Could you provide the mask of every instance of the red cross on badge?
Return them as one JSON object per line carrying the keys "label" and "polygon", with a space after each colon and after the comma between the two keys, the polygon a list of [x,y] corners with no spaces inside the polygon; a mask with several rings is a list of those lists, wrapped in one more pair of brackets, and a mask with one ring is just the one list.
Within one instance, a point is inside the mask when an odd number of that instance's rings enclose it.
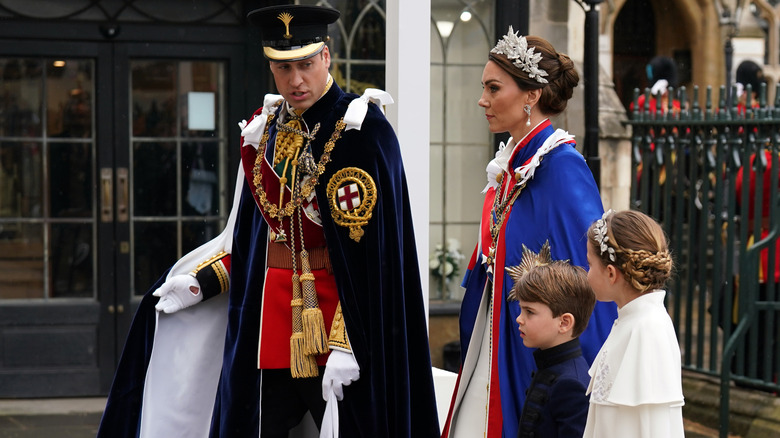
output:
{"label": "red cross on badge", "polygon": [[338,225],[349,229],[349,238],[359,243],[364,233],[363,227],[368,224],[377,201],[377,190],[374,181],[366,171],[353,167],[346,167],[333,174],[328,183],[327,188],[328,203],[332,214],[333,221]]}
{"label": "red cross on badge", "polygon": [[338,190],[338,197],[339,205],[340,209],[344,211],[348,211],[353,209],[359,206],[361,202],[360,198],[360,194],[356,183],[353,183],[346,186],[340,187]]}

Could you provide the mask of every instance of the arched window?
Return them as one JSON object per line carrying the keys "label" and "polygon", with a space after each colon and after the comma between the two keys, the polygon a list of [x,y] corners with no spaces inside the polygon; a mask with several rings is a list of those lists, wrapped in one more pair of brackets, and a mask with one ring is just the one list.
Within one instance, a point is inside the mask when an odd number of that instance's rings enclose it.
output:
{"label": "arched window", "polygon": [[491,137],[483,111],[478,105],[481,92],[481,77],[493,39],[493,0],[444,0],[432,3],[431,20],[431,157],[430,261],[430,297],[434,300],[458,300],[462,298],[459,286],[478,232],[482,201],[480,190],[485,183],[485,166],[492,157]]}
{"label": "arched window", "polygon": [[334,25],[339,32],[331,31],[331,41],[329,45],[331,51],[332,61],[331,73],[339,86],[346,91],[361,94],[367,88],[385,89],[385,70],[386,0],[321,0],[300,3],[334,8],[341,12],[340,18]]}

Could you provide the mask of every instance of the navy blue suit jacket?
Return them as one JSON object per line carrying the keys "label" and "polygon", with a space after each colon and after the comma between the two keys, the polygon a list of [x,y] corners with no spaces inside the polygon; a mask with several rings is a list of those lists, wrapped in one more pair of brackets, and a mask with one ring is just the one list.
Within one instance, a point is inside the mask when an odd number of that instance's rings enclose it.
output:
{"label": "navy blue suit jacket", "polygon": [[526,399],[521,416],[518,437],[523,438],[537,437],[554,438],[582,437],[586,422],[589,402],[586,392],[590,379],[588,372],[589,367],[582,354],[579,337],[568,342],[546,350],[535,350],[534,356],[538,369],[533,375],[533,380],[526,394]]}

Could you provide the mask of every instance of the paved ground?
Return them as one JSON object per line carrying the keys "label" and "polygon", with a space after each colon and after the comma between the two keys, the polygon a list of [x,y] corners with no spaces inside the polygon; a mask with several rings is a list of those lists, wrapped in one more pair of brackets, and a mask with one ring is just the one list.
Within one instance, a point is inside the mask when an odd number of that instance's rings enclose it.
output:
{"label": "paved ground", "polygon": [[97,429],[105,403],[105,398],[77,398],[73,399],[6,400],[0,400],[0,438],[92,438],[96,436]]}
{"label": "paved ground", "polygon": [[[684,420],[685,424],[685,434],[686,438],[718,438],[720,433],[716,430],[695,422],[687,420]],[[729,438],[741,438],[735,435],[729,435]]]}
{"label": "paved ground", "polygon": [[[94,438],[96,434],[101,415],[105,402],[105,398],[78,398],[72,399],[12,400],[0,400],[0,438]],[[696,423],[686,421],[686,438],[718,438],[717,431]]]}

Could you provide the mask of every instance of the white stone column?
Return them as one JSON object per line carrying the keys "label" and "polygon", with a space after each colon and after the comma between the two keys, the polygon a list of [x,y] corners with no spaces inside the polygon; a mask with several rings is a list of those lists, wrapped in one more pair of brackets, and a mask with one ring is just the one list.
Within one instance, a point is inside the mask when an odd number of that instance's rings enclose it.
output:
{"label": "white stone column", "polygon": [[424,297],[427,315],[428,303],[428,273],[430,197],[430,24],[430,0],[392,0],[387,2],[386,19],[386,87],[396,103],[387,107],[387,116],[397,133],[401,148],[409,189]]}

